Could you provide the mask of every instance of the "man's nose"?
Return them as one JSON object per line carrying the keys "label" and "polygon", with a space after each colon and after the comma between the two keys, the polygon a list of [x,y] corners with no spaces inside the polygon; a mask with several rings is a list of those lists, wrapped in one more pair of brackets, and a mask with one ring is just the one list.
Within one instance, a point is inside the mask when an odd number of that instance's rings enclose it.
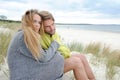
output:
{"label": "man's nose", "polygon": [[50,26],[50,29],[53,30],[53,26]]}

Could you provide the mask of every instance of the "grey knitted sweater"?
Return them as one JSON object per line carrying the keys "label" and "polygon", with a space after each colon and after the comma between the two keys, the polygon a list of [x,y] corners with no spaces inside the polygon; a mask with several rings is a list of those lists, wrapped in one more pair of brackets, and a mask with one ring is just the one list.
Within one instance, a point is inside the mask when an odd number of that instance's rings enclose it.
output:
{"label": "grey knitted sweater", "polygon": [[64,59],[63,57],[57,50],[59,46],[57,42],[55,41],[52,42],[48,50],[42,50],[42,55],[39,59],[39,61],[36,61],[32,55],[31,53],[26,46],[24,42],[23,31],[19,31],[13,38],[11,41],[9,46],[7,55],[8,65],[10,73],[10,80],[62,80],[64,65]]}

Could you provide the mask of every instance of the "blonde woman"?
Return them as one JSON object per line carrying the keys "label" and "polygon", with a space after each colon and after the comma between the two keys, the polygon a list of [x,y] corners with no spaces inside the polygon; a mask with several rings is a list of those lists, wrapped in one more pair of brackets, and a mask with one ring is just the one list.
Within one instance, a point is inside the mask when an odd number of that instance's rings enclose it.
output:
{"label": "blonde woman", "polygon": [[7,57],[9,69],[10,75],[10,80],[62,80],[64,65],[64,59],[62,55],[56,50],[59,48],[59,44],[55,41],[53,41],[50,45],[50,46],[47,50],[43,50],[41,47],[40,38],[41,40],[40,33],[42,36],[43,26],[41,25],[42,21],[41,17],[39,13],[36,9],[31,9],[27,11],[26,11],[22,18],[22,30],[18,31],[11,41],[9,46],[8,51]]}

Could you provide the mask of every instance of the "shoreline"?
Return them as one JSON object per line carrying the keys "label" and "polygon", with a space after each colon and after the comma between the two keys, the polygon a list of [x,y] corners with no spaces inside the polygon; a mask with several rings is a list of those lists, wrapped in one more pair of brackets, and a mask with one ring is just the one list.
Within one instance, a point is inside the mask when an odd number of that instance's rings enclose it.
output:
{"label": "shoreline", "polygon": [[[61,28],[57,27],[56,30],[59,35],[60,35],[61,39],[63,42],[64,43],[69,43],[73,41],[78,42],[79,42],[84,45],[86,45],[92,42],[98,43],[102,43],[103,45],[108,46],[113,49],[119,49],[120,51],[120,33],[116,33],[103,31],[87,30],[79,29],[65,28]],[[5,32],[9,33],[11,30],[7,28],[0,28],[0,32],[7,33]]]}
{"label": "shoreline", "polygon": [[64,43],[68,43],[73,41],[83,43],[81,44],[86,45],[92,42],[97,42],[101,43],[106,46],[110,46],[110,48],[115,49],[120,49],[120,33],[116,33],[101,31],[89,30],[77,29],[79,30],[75,29],[68,28],[70,29],[64,28],[57,28],[56,30],[60,36]]}

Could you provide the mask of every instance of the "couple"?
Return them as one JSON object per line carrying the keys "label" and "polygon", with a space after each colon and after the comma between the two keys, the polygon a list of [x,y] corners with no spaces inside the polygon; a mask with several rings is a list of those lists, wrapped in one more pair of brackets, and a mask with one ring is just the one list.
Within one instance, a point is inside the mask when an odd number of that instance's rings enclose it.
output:
{"label": "couple", "polygon": [[74,75],[76,80],[95,80],[94,74],[93,73],[87,61],[85,56],[82,54],[70,54],[70,50],[62,44],[59,37],[55,31],[54,16],[53,18],[52,14],[46,11],[37,12],[39,10],[31,9],[27,11],[26,11],[22,18],[22,30],[17,32],[10,43],[8,50],[8,54],[7,56],[9,69],[10,71],[10,80],[62,80],[63,74],[71,70],[73,70]]}

